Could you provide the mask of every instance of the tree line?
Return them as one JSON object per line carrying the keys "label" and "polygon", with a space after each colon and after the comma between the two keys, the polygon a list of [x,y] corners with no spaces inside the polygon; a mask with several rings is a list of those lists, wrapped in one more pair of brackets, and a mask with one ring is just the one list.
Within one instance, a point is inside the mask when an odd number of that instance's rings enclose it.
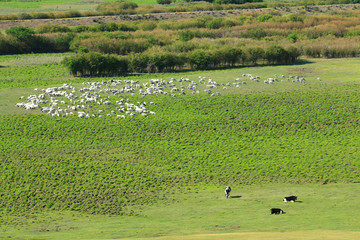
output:
{"label": "tree line", "polygon": [[300,55],[299,49],[292,47],[285,49],[278,45],[272,45],[264,49],[260,47],[249,48],[245,49],[237,47],[229,47],[229,46],[214,50],[198,49],[188,53],[182,53],[168,52],[164,51],[155,53],[134,53],[126,56],[122,56],[110,54],[101,54],[96,52],[80,53],[65,58],[63,62],[74,76],[89,76],[93,77],[98,76],[108,76],[125,75],[129,73],[148,73],[169,72],[185,70],[206,70],[219,68],[252,65],[259,64],[291,64],[296,62]]}
{"label": "tree line", "polygon": [[69,51],[71,41],[74,39],[74,33],[70,32],[66,33],[52,34],[44,35],[36,34],[34,30],[30,28],[20,27],[13,27],[5,31],[6,35],[0,34],[0,54],[6,55],[7,54],[39,53],[60,52],[64,52]]}

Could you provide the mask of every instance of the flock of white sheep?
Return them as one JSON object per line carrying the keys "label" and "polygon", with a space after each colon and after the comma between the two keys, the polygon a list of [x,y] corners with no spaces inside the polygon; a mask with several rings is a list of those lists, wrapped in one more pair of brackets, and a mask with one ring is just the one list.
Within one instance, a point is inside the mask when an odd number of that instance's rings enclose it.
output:
{"label": "flock of white sheep", "polygon": [[[260,77],[249,74],[243,74],[232,82],[222,83],[221,84],[210,78],[199,76],[196,81],[185,78],[176,79],[172,78],[168,81],[161,79],[151,79],[147,82],[141,83],[137,80],[107,80],[91,82],[84,82],[81,87],[75,87],[71,84],[64,84],[59,87],[52,87],[41,89],[33,89],[36,93],[25,98],[24,96],[19,98],[25,101],[15,105],[21,107],[27,110],[35,109],[39,109],[43,112],[54,117],[78,116],[79,118],[102,117],[111,117],[124,118],[127,116],[141,116],[146,117],[150,115],[155,115],[155,112],[147,109],[148,106],[156,104],[153,102],[144,102],[130,103],[130,97],[138,94],[143,98],[148,95],[168,95],[174,97],[178,95],[207,93],[211,96],[220,96],[221,92],[233,87],[238,88],[246,86],[248,80],[256,82],[260,82]],[[275,74],[275,77],[264,80],[264,84],[273,84],[286,81],[296,83],[305,84],[305,78],[296,76],[285,77],[284,75],[280,75],[279,80]]]}

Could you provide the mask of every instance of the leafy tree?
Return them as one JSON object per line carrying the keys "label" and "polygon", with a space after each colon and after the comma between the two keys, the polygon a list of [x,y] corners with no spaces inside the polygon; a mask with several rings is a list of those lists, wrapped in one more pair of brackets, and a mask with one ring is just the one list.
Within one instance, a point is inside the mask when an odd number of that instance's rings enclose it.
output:
{"label": "leafy tree", "polygon": [[31,40],[34,37],[35,31],[32,29],[24,27],[13,27],[11,28],[6,30],[5,33],[14,37],[16,40],[23,41],[23,42]]}
{"label": "leafy tree", "polygon": [[295,14],[291,14],[288,16],[290,21],[295,22],[303,22],[304,18],[304,16],[300,16]]}
{"label": "leafy tree", "polygon": [[211,55],[209,51],[203,50],[199,49],[201,50],[196,50],[190,55],[189,60],[190,64],[196,68],[201,70],[208,69],[210,65],[211,61]]}
{"label": "leafy tree", "polygon": [[189,30],[184,30],[186,31],[180,31],[179,34],[179,39],[182,41],[188,41],[194,38],[195,37],[195,33],[194,32]]}
{"label": "leafy tree", "polygon": [[288,40],[294,43],[298,40],[299,37],[297,33],[291,33],[285,38]]}
{"label": "leafy tree", "polygon": [[265,31],[261,27],[259,28],[254,28],[250,29],[244,34],[245,36],[246,37],[254,39],[258,39],[258,40],[266,36],[267,35]]}
{"label": "leafy tree", "polygon": [[301,55],[301,53],[299,49],[293,46],[291,46],[286,49],[287,53],[288,51],[289,60],[288,58],[288,63],[295,63]]}
{"label": "leafy tree", "polygon": [[84,54],[79,54],[68,57],[64,58],[64,59],[62,62],[62,64],[64,64],[74,76],[80,75],[80,76],[84,75],[85,59]]}
{"label": "leafy tree", "polygon": [[208,22],[207,27],[207,28],[212,29],[218,29],[224,26],[223,19],[224,18],[213,18],[212,20]]}
{"label": "leafy tree", "polygon": [[56,50],[60,52],[62,52],[69,51],[71,42],[74,38],[75,37],[74,33],[68,32],[70,33],[62,34],[64,33],[59,33],[55,39],[54,38],[55,46]]}
{"label": "leafy tree", "polygon": [[247,51],[248,59],[252,64],[256,64],[258,60],[263,59],[264,57],[265,52],[262,48],[258,47],[251,47],[253,48],[248,48]]}
{"label": "leafy tree", "polygon": [[97,9],[98,11],[103,13],[104,14],[130,14],[135,12],[133,10],[137,8],[138,6],[137,4],[129,1],[125,1],[121,0],[122,1],[112,2],[106,2],[99,5],[98,5]]}
{"label": "leafy tree", "polygon": [[135,72],[146,72],[149,60],[149,56],[146,54],[132,54],[130,57],[130,65],[131,69]]}
{"label": "leafy tree", "polygon": [[128,71],[128,60],[123,57],[119,57],[115,55],[103,55],[99,53],[93,52],[87,53],[82,53],[71,56],[65,58],[62,62],[70,71],[74,76],[101,76],[105,75],[108,76],[118,74],[125,75]]}
{"label": "leafy tree", "polygon": [[233,47],[227,46],[225,46],[213,52],[214,63],[213,65],[215,66],[219,65],[228,66],[233,66],[238,62],[241,57],[241,56],[243,53],[241,49]]}
{"label": "leafy tree", "polygon": [[288,54],[286,50],[280,46],[278,45],[273,45],[269,47],[268,47],[265,52],[265,59],[271,64],[278,64],[287,63],[288,58]]}
{"label": "leafy tree", "polygon": [[208,0],[209,2],[213,2],[217,4],[243,4],[249,2],[261,2],[264,0]]}
{"label": "leafy tree", "polygon": [[17,50],[15,45],[10,42],[5,36],[0,35],[0,55],[19,53],[18,48]]}
{"label": "leafy tree", "polygon": [[171,4],[172,1],[170,0],[157,0],[158,5],[159,4],[166,5]]}
{"label": "leafy tree", "polygon": [[258,15],[257,20],[260,22],[265,22],[272,18],[273,16],[269,14],[263,14],[259,16]]}

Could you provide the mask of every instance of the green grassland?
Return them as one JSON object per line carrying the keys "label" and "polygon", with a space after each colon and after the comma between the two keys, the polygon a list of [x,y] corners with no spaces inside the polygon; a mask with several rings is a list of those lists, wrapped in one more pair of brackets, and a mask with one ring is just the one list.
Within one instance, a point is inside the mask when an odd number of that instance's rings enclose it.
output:
{"label": "green grassland", "polygon": [[[15,217],[2,218],[4,222],[11,221],[13,225],[0,232],[0,237],[14,239],[124,239],[156,238],[163,239],[230,239],[302,239],[347,239],[355,239],[360,233],[358,227],[359,218],[358,197],[359,191],[358,184],[329,184],[325,185],[309,184],[294,185],[288,184],[264,185],[233,185],[233,198],[225,199],[222,193],[223,187],[219,186],[193,188],[187,192],[174,195],[174,200],[162,201],[150,206],[132,207],[138,213],[133,216],[119,216],[89,215],[65,211],[61,212],[46,212],[42,214],[26,214]],[[299,203],[282,203],[283,196],[295,193],[299,195]],[[285,210],[287,214],[280,216],[270,215],[269,209],[273,207],[279,207]],[[25,225],[19,221],[26,216],[28,221]]]}
{"label": "green grassland", "polygon": [[[76,117],[58,118],[43,114],[36,110],[30,112],[15,107],[19,97],[37,93],[32,89],[72,82],[78,88],[82,82],[97,81],[102,79],[65,78],[66,72],[59,63],[53,63],[50,77],[37,82],[30,71],[47,76],[46,65],[15,66],[10,64],[12,57],[2,57],[0,73],[7,73],[7,79],[22,79],[23,88],[8,80],[1,80],[0,101],[0,170],[1,174],[0,215],[0,238],[31,239],[94,239],[174,236],[213,233],[302,231],[318,230],[359,231],[358,221],[360,162],[359,59],[309,59],[298,65],[264,66],[213,71],[131,76],[115,79],[138,79],[142,84],[153,78],[165,79],[187,77],[196,81],[200,75],[212,78],[220,83],[226,83],[249,73],[262,79],[282,74],[304,76],[307,80],[306,85],[284,81],[273,85],[251,82],[239,88],[219,89],[221,96],[211,96],[203,93],[196,95],[159,96],[151,95],[142,98],[138,95],[124,95],[132,102],[156,102],[148,108],[157,114],[153,116],[119,119],[111,117],[85,119]],[[300,202],[286,205],[281,199],[287,195],[298,195]],[[280,216],[270,216],[270,207],[282,207],[287,214]],[[225,199],[222,192],[225,185],[233,186],[232,199]]]}
{"label": "green grassland", "polygon": [[[59,1],[55,0],[44,0],[40,1],[36,0],[31,1],[23,1],[13,0],[11,1],[0,1],[0,14],[7,14],[25,12],[29,12],[37,11],[35,12],[48,11],[54,11],[75,10],[82,11],[91,10],[95,10],[99,3],[106,2],[113,2],[116,0],[107,0],[103,1],[87,0],[86,1],[80,0],[63,0]],[[139,5],[144,4],[156,4],[156,0],[134,0],[130,2],[134,2]]]}

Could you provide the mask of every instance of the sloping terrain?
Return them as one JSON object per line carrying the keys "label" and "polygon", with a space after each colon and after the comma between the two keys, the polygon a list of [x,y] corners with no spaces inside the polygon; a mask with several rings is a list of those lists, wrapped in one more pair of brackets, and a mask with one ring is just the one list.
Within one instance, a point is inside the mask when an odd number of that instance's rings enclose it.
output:
{"label": "sloping terrain", "polygon": [[[262,9],[229,10],[217,11],[191,12],[165,13],[153,14],[137,15],[107,16],[85,17],[81,18],[47,19],[21,20],[4,20],[0,21],[0,29],[6,29],[17,26],[30,27],[35,27],[44,24],[54,24],[70,26],[85,25],[99,23],[144,20],[161,20],[178,19],[195,18],[207,16],[218,17],[231,17],[246,14],[264,13],[275,10],[272,8],[264,8]],[[347,4],[345,5],[320,5],[306,8],[306,11],[312,14],[317,11],[321,12],[339,10],[352,10],[360,8],[360,4]],[[277,8],[276,10],[282,13],[295,13],[301,10],[305,10],[304,6],[297,7]]]}

